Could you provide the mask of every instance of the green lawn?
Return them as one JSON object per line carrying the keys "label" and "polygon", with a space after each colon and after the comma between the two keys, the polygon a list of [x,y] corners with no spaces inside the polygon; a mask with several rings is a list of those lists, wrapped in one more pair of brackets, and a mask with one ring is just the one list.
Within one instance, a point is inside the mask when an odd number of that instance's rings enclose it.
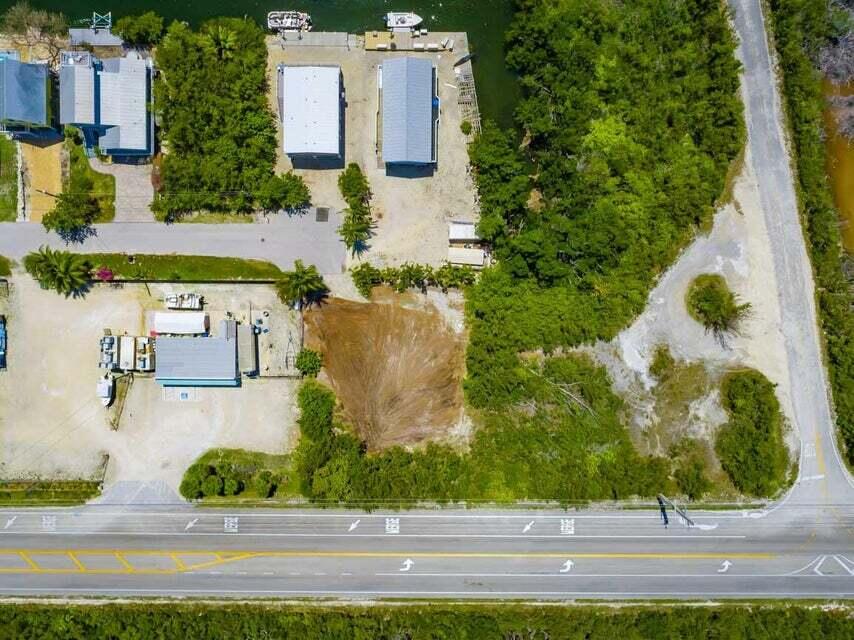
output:
{"label": "green lawn", "polygon": [[98,495],[100,482],[94,481],[82,481],[6,481],[0,482],[0,505],[11,505],[16,506],[39,505],[59,506],[81,504]]}
{"label": "green lawn", "polygon": [[17,218],[17,156],[15,143],[3,136],[0,136],[0,222],[13,221]]}
{"label": "green lawn", "polygon": [[68,184],[72,186],[84,182],[90,182],[92,186],[92,194],[98,202],[99,213],[94,222],[98,223],[111,222],[115,215],[115,177],[111,175],[100,173],[92,169],[82,144],[77,143],[73,137],[68,136],[65,143],[70,157],[70,175]]}
{"label": "green lawn", "polygon": [[174,255],[152,255],[138,254],[134,256],[132,264],[126,254],[85,254],[95,269],[102,266],[108,267],[113,273],[115,279],[131,279],[173,281],[177,280],[196,281],[246,280],[278,280],[282,274],[281,269],[266,261],[221,257]]}
{"label": "green lawn", "polygon": [[7,258],[1,255],[0,256],[0,277],[5,277],[11,275],[11,261]]}

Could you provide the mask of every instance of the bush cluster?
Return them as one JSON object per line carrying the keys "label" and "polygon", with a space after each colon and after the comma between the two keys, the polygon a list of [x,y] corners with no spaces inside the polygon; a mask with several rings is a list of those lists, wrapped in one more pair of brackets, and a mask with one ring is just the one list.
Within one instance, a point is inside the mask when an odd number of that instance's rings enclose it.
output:
{"label": "bush cluster", "polygon": [[267,103],[266,46],[262,29],[252,19],[218,18],[204,23],[196,32],[185,23],[172,22],[156,51],[156,61],[161,72],[155,84],[155,105],[159,112],[161,136],[168,151],[161,159],[160,188],[152,208],[160,217],[169,220],[188,212],[201,211],[224,212],[249,212],[258,207],[265,210],[294,209],[307,205],[310,195],[303,179],[293,174],[275,175],[276,145],[275,121]]}
{"label": "bush cluster", "polygon": [[339,189],[347,205],[339,232],[347,247],[356,254],[366,249],[366,242],[370,238],[373,221],[370,205],[371,191],[366,177],[357,163],[350,163],[339,176],[338,181]]}
{"label": "bush cluster", "polygon": [[436,286],[445,291],[451,288],[460,288],[473,284],[476,279],[476,273],[471,267],[465,266],[461,267],[445,264],[438,268],[434,268],[429,265],[422,265],[410,263],[405,263],[399,267],[390,267],[378,268],[365,262],[351,269],[351,277],[358,291],[366,298],[370,298],[372,288],[384,284],[391,286],[394,290],[401,293],[411,288],[416,288],[424,292],[428,286]]}
{"label": "bush cluster", "polygon": [[829,9],[833,4],[806,0],[771,0],[770,5],[774,40],[783,72],[783,91],[788,117],[792,128],[797,171],[798,191],[813,266],[820,323],[824,334],[827,362],[835,406],[836,420],[844,447],[844,455],[850,464],[854,464],[854,313],[850,312],[854,304],[854,295],[843,273],[843,262],[837,214],[826,177],[822,116],[825,105],[821,90],[821,77],[815,66],[819,51],[835,33]]}
{"label": "bush cluster", "polygon": [[311,349],[304,348],[298,354],[295,362],[295,366],[303,376],[316,377],[320,372],[322,365],[322,355],[318,352]]}
{"label": "bush cluster", "polygon": [[216,449],[208,452],[186,470],[180,486],[180,493],[189,500],[221,496],[235,496],[250,493],[262,499],[271,497],[285,488],[288,479],[280,471],[264,466],[265,459],[272,456],[238,450]]}
{"label": "bush cluster", "polygon": [[485,412],[484,425],[475,433],[468,453],[462,454],[447,446],[434,444],[412,451],[397,446],[380,452],[369,452],[350,426],[335,420],[335,397],[331,390],[314,381],[306,381],[299,392],[301,438],[295,454],[295,465],[301,492],[315,502],[367,506],[392,502],[405,506],[420,501],[481,501],[500,502],[527,499],[545,499],[566,503],[579,500],[623,498],[637,494],[650,496],[670,488],[669,464],[665,459],[639,456],[619,418],[624,408],[620,399],[612,393],[606,372],[582,356],[551,358],[542,367],[532,364],[526,368],[526,408],[510,413]]}
{"label": "bush cluster", "polygon": [[729,415],[729,421],[718,431],[715,447],[722,466],[735,486],[745,494],[758,497],[772,496],[785,485],[789,466],[789,459],[782,432],[783,417],[774,390],[774,385],[758,371],[750,370],[730,373],[723,381],[721,391],[723,404]]}

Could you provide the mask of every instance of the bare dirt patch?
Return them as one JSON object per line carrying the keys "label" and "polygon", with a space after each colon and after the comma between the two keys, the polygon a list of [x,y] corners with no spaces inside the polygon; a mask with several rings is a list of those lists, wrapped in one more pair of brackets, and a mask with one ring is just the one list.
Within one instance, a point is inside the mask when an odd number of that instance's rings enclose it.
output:
{"label": "bare dirt patch", "polygon": [[462,417],[463,339],[452,331],[438,312],[409,309],[394,304],[362,303],[333,299],[327,304],[305,313],[307,345],[323,352],[325,372],[341,403],[347,418],[372,451],[396,445],[413,445],[424,442],[447,439]]}

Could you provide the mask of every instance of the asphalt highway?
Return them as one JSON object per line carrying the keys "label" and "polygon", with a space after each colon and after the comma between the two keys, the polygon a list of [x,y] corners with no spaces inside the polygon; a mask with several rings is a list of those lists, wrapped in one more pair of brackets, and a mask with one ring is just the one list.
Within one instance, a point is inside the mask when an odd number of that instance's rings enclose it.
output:
{"label": "asphalt highway", "polygon": [[451,510],[364,513],[326,510],[205,510],[186,505],[140,506],[93,505],[69,509],[0,510],[0,595],[230,596],[378,598],[414,597],[567,599],[572,598],[848,598],[854,596],[854,485],[837,452],[815,317],[814,294],[782,131],[780,104],[766,41],[760,0],[731,0],[735,26],[741,40],[739,55],[745,67],[743,87],[749,136],[748,154],[754,162],[773,253],[789,363],[794,424],[800,443],[799,480],[782,499],[760,509],[690,513],[691,523],[669,510],[669,527],[655,504],[643,509],[605,511]]}

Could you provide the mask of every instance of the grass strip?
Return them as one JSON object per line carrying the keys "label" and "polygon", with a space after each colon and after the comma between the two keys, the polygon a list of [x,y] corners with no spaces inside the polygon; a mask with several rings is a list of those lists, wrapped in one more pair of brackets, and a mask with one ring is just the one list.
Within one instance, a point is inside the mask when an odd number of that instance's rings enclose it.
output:
{"label": "grass strip", "polygon": [[162,255],[138,254],[133,255],[109,253],[98,253],[94,254],[84,254],[96,271],[103,266],[112,272],[114,279],[126,280],[173,281],[179,280],[194,281],[251,281],[278,280],[283,272],[275,265],[266,261],[214,256]]}

